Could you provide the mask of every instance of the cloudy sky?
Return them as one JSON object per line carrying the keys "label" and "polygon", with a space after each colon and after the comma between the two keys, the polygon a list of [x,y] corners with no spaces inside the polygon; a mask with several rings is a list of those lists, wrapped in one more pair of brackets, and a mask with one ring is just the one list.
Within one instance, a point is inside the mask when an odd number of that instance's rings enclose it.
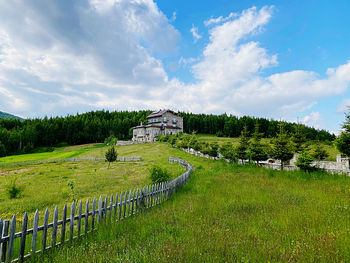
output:
{"label": "cloudy sky", "polygon": [[301,122],[314,127],[337,131],[344,119],[344,113],[350,102],[350,1],[295,0],[284,1],[178,0],[174,1],[164,0],[47,0],[0,0],[0,110],[25,117],[37,117],[63,115],[99,109],[119,110],[158,109],[163,108],[200,113],[247,115]]}

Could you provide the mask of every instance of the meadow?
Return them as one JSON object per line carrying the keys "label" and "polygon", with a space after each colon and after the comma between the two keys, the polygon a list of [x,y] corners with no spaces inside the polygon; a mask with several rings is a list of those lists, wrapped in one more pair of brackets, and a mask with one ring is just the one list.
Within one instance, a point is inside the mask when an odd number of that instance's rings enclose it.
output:
{"label": "meadow", "polygon": [[[41,180],[45,187],[51,180],[45,180],[48,169],[53,169],[51,175],[59,176],[58,181],[83,178],[87,173],[85,185],[79,181],[79,199],[96,195],[126,190],[132,187],[149,183],[147,167],[156,164],[168,169],[175,177],[183,171],[178,165],[169,164],[167,160],[169,156],[177,156],[191,163],[195,169],[188,183],[166,202],[159,206],[117,223],[100,224],[98,231],[68,246],[60,247],[44,256],[31,260],[35,262],[287,262],[350,262],[350,209],[349,205],[350,191],[350,178],[344,175],[333,175],[321,172],[307,174],[300,171],[275,171],[250,165],[229,164],[223,161],[216,161],[190,155],[165,143],[155,143],[118,147],[118,154],[123,155],[140,155],[143,161],[139,163],[115,163],[108,171],[106,163],[40,164],[38,168],[46,171]],[[101,147],[81,154],[80,156],[103,156],[106,148]],[[32,178],[40,177],[34,170],[20,173]],[[57,197],[56,204],[66,200],[61,197]],[[10,201],[1,199],[0,207]],[[32,204],[23,204],[23,209],[28,209]],[[38,195],[38,201],[45,198],[45,195]],[[46,195],[53,190],[44,190]],[[69,174],[69,178],[63,178],[65,174]],[[100,189],[93,192],[98,185]],[[19,202],[22,198],[14,200]]]}
{"label": "meadow", "polygon": [[[141,146],[117,147],[118,154],[121,156],[130,156],[137,155],[142,157],[142,162],[115,162],[111,164],[109,169],[107,163],[103,161],[67,162],[57,162],[38,164],[30,164],[22,165],[17,163],[12,166],[9,162],[9,157],[0,158],[0,162],[7,162],[6,166],[0,168],[0,217],[4,219],[10,219],[14,213],[21,218],[25,212],[29,212],[29,219],[33,217],[36,210],[43,211],[47,206],[51,213],[56,205],[62,206],[66,203],[70,203],[74,200],[83,200],[97,198],[102,195],[123,191],[150,184],[149,173],[149,169],[155,165],[168,169],[173,179],[181,174],[184,170],[181,166],[168,163],[168,155],[161,154],[167,146],[160,144],[156,145],[146,144]],[[88,145],[69,147],[52,152],[20,155],[19,159],[24,162],[29,161],[43,159],[55,159],[85,156],[103,157],[108,148],[102,144],[96,146]],[[14,179],[23,190],[20,197],[13,199],[9,199],[6,190],[6,186],[10,184]],[[73,183],[73,189],[68,185]]]}

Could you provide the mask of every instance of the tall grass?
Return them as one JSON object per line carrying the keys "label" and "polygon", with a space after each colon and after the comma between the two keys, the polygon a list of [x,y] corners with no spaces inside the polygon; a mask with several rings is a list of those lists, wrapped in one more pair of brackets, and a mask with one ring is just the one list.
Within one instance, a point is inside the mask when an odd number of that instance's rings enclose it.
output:
{"label": "tall grass", "polygon": [[192,156],[177,150],[169,149],[169,153],[173,153],[193,164],[196,168],[189,182],[167,202],[156,208],[118,223],[109,223],[100,227],[99,231],[76,243],[72,246],[58,249],[46,257],[40,258],[43,262],[346,262],[350,261],[350,209],[349,205],[350,191],[350,179],[343,175],[332,175],[325,173],[308,174],[298,171],[275,171],[254,166],[245,166],[214,161]]}

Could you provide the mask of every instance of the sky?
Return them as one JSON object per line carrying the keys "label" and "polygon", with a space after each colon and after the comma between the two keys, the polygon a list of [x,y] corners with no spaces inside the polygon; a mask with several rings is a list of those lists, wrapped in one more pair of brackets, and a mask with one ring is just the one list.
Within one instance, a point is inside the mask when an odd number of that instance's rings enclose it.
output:
{"label": "sky", "polygon": [[246,115],[298,122],[314,127],[338,133],[350,102],[350,1],[307,0],[245,1],[219,0],[175,0],[51,0],[47,1],[31,0],[0,0],[0,110],[27,118],[61,116],[102,109],[111,110],[170,109],[196,113]]}

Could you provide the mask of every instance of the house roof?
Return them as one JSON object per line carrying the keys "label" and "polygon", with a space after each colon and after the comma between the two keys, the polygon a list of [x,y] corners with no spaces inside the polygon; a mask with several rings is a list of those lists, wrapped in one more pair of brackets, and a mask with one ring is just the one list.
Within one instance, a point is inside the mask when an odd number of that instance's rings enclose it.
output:
{"label": "house roof", "polygon": [[148,128],[152,127],[159,128],[176,129],[181,129],[180,127],[174,126],[176,127],[169,125],[164,126],[160,125],[153,124],[149,124],[147,125],[141,125],[133,127],[133,129],[142,128]]}
{"label": "house roof", "polygon": [[170,112],[175,115],[179,115],[178,114],[171,110],[167,109],[168,110],[161,110],[153,112],[149,115],[146,117],[149,118],[157,117],[161,116],[167,112]]}

